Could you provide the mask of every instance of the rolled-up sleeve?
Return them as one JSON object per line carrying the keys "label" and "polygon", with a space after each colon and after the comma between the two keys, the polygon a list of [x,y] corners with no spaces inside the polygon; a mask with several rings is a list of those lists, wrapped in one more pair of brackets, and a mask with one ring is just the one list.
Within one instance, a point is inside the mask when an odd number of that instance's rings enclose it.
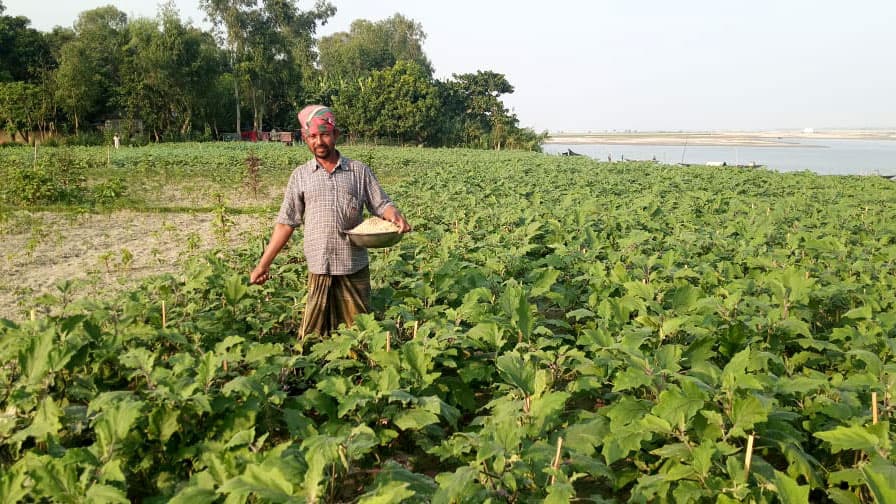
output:
{"label": "rolled-up sleeve", "polygon": [[365,165],[364,175],[365,173],[366,199],[365,203],[368,211],[372,214],[381,218],[386,207],[395,205],[383,189],[370,168]]}
{"label": "rolled-up sleeve", "polygon": [[292,175],[289,180],[284,194],[284,198],[276,220],[277,223],[288,225],[294,228],[302,226],[304,219],[305,204],[304,203],[304,196],[298,168]]}

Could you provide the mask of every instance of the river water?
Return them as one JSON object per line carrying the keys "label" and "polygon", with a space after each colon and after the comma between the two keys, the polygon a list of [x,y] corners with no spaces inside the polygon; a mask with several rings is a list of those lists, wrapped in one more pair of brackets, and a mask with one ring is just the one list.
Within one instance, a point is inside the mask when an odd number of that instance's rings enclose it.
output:
{"label": "river water", "polygon": [[611,160],[656,160],[661,163],[674,164],[680,163],[699,164],[724,162],[728,165],[746,165],[752,163],[783,172],[806,170],[825,175],[873,175],[896,176],[896,140],[830,140],[788,139],[789,146],[733,146],[606,144],[543,144],[544,153],[559,154],[568,150],[603,161]]}

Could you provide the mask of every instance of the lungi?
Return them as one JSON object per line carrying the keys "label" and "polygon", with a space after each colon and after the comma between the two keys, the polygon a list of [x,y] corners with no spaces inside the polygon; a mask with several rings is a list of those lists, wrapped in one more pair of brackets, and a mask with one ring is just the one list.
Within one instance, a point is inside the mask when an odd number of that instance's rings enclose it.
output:
{"label": "lungi", "polygon": [[371,290],[369,265],[356,272],[348,275],[330,275],[309,273],[307,300],[299,336],[303,339],[309,334],[314,333],[325,335],[338,328],[341,323],[352,325],[356,314],[369,312]]}

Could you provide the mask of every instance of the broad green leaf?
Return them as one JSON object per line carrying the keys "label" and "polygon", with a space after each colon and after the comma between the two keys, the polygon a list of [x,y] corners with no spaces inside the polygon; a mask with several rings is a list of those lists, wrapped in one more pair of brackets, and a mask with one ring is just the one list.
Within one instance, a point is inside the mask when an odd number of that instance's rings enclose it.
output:
{"label": "broad green leaf", "polygon": [[863,306],[851,309],[844,316],[845,318],[854,319],[863,319],[867,320],[871,319],[873,315],[872,308],[870,305],[863,305]]}
{"label": "broad green leaf", "polygon": [[23,466],[15,466],[5,470],[0,476],[0,496],[5,502],[16,503],[25,500],[31,494],[30,490],[26,485],[30,479],[26,471]]}
{"label": "broad green leaf", "polygon": [[149,416],[148,432],[151,436],[164,442],[168,440],[179,428],[179,411],[173,410],[166,406],[161,406],[153,411]]}
{"label": "broad green leaf", "polygon": [[442,374],[438,372],[434,372],[433,355],[429,354],[421,344],[415,341],[405,343],[401,348],[402,358],[402,363],[412,370],[420,382],[418,386],[422,388],[432,383]]}
{"label": "broad green leaf", "polygon": [[375,432],[369,427],[365,425],[360,425],[353,428],[346,439],[345,444],[347,456],[352,459],[360,459],[371,451],[371,449],[378,445],[378,440]]}
{"label": "broad green leaf", "polygon": [[155,361],[155,355],[147,349],[142,347],[132,349],[120,357],[120,361],[124,367],[139,370],[143,370],[147,372],[151,372]]}
{"label": "broad green leaf", "polygon": [[567,446],[569,450],[583,455],[590,456],[594,454],[595,448],[601,445],[604,437],[609,431],[609,424],[605,418],[601,417],[597,417],[582,423],[576,423],[567,427],[564,437]]}
{"label": "broad green leaf", "polygon": [[827,488],[827,495],[834,504],[862,504],[855,492],[838,488]]}
{"label": "broad green leaf", "polygon": [[244,277],[237,275],[233,275],[226,279],[224,283],[224,297],[229,306],[235,306],[245,296],[248,291],[248,286]]}
{"label": "broad green leaf", "polygon": [[847,352],[847,355],[851,356],[864,363],[865,370],[866,370],[871,374],[875,376],[880,376],[882,370],[883,364],[879,356],[874,353],[867,350],[859,349],[854,349]]}
{"label": "broad green leaf", "polygon": [[729,392],[732,392],[738,389],[763,389],[762,384],[753,376],[747,373],[746,369],[749,362],[751,350],[747,348],[733,356],[722,372],[722,389]]}
{"label": "broad green leaf", "polygon": [[618,429],[613,429],[604,439],[604,444],[602,450],[602,454],[607,464],[611,464],[625,457],[632,452],[636,452],[641,450],[641,443],[652,438],[653,434],[637,424],[630,424]]}
{"label": "broad green leaf", "polygon": [[30,386],[37,385],[42,382],[45,377],[50,370],[47,357],[53,348],[55,337],[54,330],[48,329],[36,333],[31,338],[28,345],[19,355],[19,365],[26,379],[26,383]]}
{"label": "broad green leaf", "polygon": [[529,414],[533,421],[533,425],[539,433],[562,422],[562,414],[570,394],[566,392],[558,391],[552,391],[532,398]]}
{"label": "broad green leaf", "polygon": [[250,429],[240,431],[233,435],[226,445],[223,447],[226,449],[237,447],[250,445],[255,439],[255,429],[254,427]]}
{"label": "broad green leaf", "polygon": [[560,274],[560,271],[550,268],[534,271],[536,277],[531,285],[529,294],[531,298],[534,298],[550,291],[551,288],[555,283]]}
{"label": "broad green leaf", "polygon": [[99,504],[112,503],[116,503],[129,504],[130,502],[125,493],[117,488],[112,486],[100,484],[94,484],[87,490],[86,495],[88,501]]}
{"label": "broad green leaf", "polygon": [[777,489],[777,493],[780,499],[783,504],[807,504],[809,501],[809,495],[810,487],[807,485],[800,486],[796,481],[780,471],[775,470],[775,484]]}
{"label": "broad green leaf", "polygon": [[878,455],[874,455],[870,463],[862,466],[862,472],[865,477],[866,483],[876,501],[880,504],[885,504],[896,503],[896,465]]}
{"label": "broad green leaf", "polygon": [[409,410],[401,411],[393,420],[396,426],[403,430],[418,430],[421,428],[434,423],[438,423],[438,417],[434,414],[421,408],[414,408]]}
{"label": "broad green leaf", "polygon": [[312,502],[317,501],[320,491],[320,485],[324,480],[325,470],[329,464],[333,464],[340,461],[339,447],[342,440],[338,438],[324,435],[315,435],[303,441],[301,447],[305,454],[307,468],[303,481],[303,490],[307,501]]}
{"label": "broad green leaf", "polygon": [[808,338],[812,337],[810,326],[804,321],[791,317],[777,323],[778,327],[782,328],[789,336],[795,336],[800,335]]}
{"label": "broad green leaf", "polygon": [[475,467],[463,466],[452,472],[444,472],[437,475],[435,479],[439,486],[433,498],[433,504],[446,504],[458,502],[465,502],[472,496],[478,493],[476,486],[476,478],[479,472]]}
{"label": "broad green leaf", "polygon": [[840,426],[832,430],[814,433],[814,436],[827,442],[830,443],[832,453],[837,453],[846,450],[851,450],[864,451],[869,453],[874,451],[880,444],[879,438],[873,434],[869,432],[867,428],[859,426],[852,426],[848,427]]}
{"label": "broad green leaf", "polygon": [[673,426],[685,426],[703,406],[705,400],[705,396],[693,382],[684,382],[681,389],[677,386],[673,385],[659,395],[657,402],[652,411],[656,416],[668,422]]}
{"label": "broad green leaf", "polygon": [[613,392],[622,392],[628,390],[635,390],[640,387],[645,386],[650,386],[653,381],[652,377],[643,370],[635,367],[629,367],[624,370],[617,373],[613,381]]}
{"label": "broad green leaf", "polygon": [[544,500],[544,504],[564,504],[572,502],[572,500],[576,495],[576,491],[572,484],[566,481],[561,482],[559,480],[548,487],[548,493]]}
{"label": "broad green leaf", "polygon": [[385,485],[393,483],[398,483],[403,485],[416,496],[415,501],[429,501],[436,490],[437,486],[434,480],[426,475],[412,472],[398,463],[392,460],[388,460],[382,466],[381,471],[377,474],[374,485]]}
{"label": "broad green leaf", "polygon": [[501,348],[506,341],[503,332],[495,322],[481,322],[468,331],[467,336],[473,340],[485,343],[487,348],[497,350]]}
{"label": "broad green leaf", "polygon": [[667,434],[671,434],[673,430],[672,424],[666,420],[652,414],[648,414],[643,417],[641,421],[645,429],[654,433]]}
{"label": "broad green leaf", "polygon": [[32,437],[39,441],[46,441],[48,436],[58,436],[58,432],[62,428],[62,424],[59,419],[63,416],[63,412],[55,402],[52,397],[46,397],[41,402],[34,414],[31,424],[26,428],[16,433],[11,439],[14,442],[21,442],[26,440],[27,438]]}
{"label": "broad green leaf", "polygon": [[416,494],[408,488],[409,484],[393,481],[378,487],[371,491],[364,494],[360,497],[359,504],[388,504],[397,503],[407,498],[411,497]]}
{"label": "broad green leaf", "polygon": [[622,396],[618,401],[602,409],[601,413],[607,416],[610,420],[611,430],[640,421],[650,410],[650,402],[633,398],[629,396]]}
{"label": "broad green leaf", "polygon": [[508,352],[496,358],[496,365],[499,371],[506,382],[518,388],[526,395],[532,395],[535,391],[535,382],[536,372],[534,367],[531,363],[524,360],[522,356],[515,352]]}
{"label": "broad green leaf", "polygon": [[698,302],[703,294],[702,290],[689,284],[686,284],[676,288],[666,295],[670,302],[672,308],[678,312],[685,313],[696,307]]}
{"label": "broad green leaf", "polygon": [[188,486],[176,494],[169,502],[169,504],[211,504],[217,502],[219,496],[214,489],[208,488],[202,488],[194,486]]}
{"label": "broad green leaf", "polygon": [[239,496],[255,496],[270,502],[292,502],[298,499],[293,499],[294,493],[293,485],[281,471],[273,470],[269,467],[252,464],[247,466],[242,474],[226,481],[216,492],[223,494],[235,494]]}
{"label": "broad green leaf", "polygon": [[733,424],[730,431],[731,435],[745,437],[748,431],[752,431],[756,424],[765,422],[771,409],[771,405],[763,402],[753,394],[746,397],[739,396],[735,397],[731,416]]}
{"label": "broad green leaf", "polygon": [[112,449],[120,445],[120,441],[124,440],[137,420],[143,416],[142,410],[144,403],[140,401],[127,400],[118,402],[102,411],[95,425],[95,430],[99,447],[104,454],[109,454]]}

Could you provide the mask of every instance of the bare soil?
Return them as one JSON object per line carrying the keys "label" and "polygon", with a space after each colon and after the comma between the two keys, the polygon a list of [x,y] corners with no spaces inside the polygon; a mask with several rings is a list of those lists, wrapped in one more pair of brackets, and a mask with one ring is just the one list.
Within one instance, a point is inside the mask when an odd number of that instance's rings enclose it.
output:
{"label": "bare soil", "polygon": [[165,273],[177,273],[187,258],[199,255],[215,247],[238,247],[250,240],[269,235],[274,216],[246,215],[227,215],[228,225],[223,229],[214,213],[140,213],[129,210],[105,214],[67,214],[47,212],[14,215],[11,222],[3,223],[0,239],[0,318],[23,321],[39,296],[46,294],[59,296],[58,284],[68,279],[74,282],[70,297],[108,294],[128,287],[145,277]]}

